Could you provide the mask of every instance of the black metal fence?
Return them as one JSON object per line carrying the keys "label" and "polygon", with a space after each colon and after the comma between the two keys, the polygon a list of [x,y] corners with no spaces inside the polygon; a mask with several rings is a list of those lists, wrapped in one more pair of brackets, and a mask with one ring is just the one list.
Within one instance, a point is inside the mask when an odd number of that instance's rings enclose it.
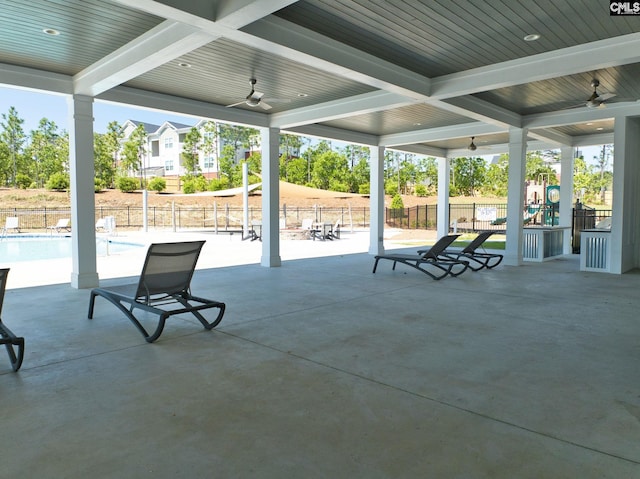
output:
{"label": "black metal fence", "polygon": [[[506,204],[486,204],[473,203],[469,204],[449,204],[449,216],[451,224],[459,231],[466,232],[472,232],[491,229],[500,230],[505,230]],[[437,221],[437,205],[421,205],[410,208],[396,209],[385,209],[385,221],[388,226],[407,229],[436,229]]]}

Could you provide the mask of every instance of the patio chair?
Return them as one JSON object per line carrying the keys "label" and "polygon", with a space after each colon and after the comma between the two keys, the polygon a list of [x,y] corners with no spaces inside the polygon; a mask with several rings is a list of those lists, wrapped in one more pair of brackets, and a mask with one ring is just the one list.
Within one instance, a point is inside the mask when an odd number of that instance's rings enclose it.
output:
{"label": "patio chair", "polygon": [[[459,260],[462,258],[469,262],[469,268],[474,271],[478,271],[484,268],[490,269],[499,265],[503,259],[503,255],[498,253],[479,252],[477,251],[491,235],[495,233],[494,231],[485,231],[478,234],[466,247],[459,251],[447,249],[440,254],[443,258]],[[418,254],[425,252],[418,249]]]}
{"label": "patio chair", "polygon": [[17,217],[6,217],[5,224],[5,226],[3,227],[1,235],[4,236],[8,234],[9,230],[14,230],[18,233],[20,233],[19,224],[19,218]]}
{"label": "patio chair", "polygon": [[340,239],[340,220],[338,219],[335,224],[332,228],[331,232],[329,233],[330,239]]}
{"label": "patio chair", "polygon": [[54,230],[55,232],[59,233],[64,230],[65,231],[70,232],[71,230],[70,223],[70,219],[66,218],[62,218],[64,219],[59,219],[56,225],[48,227],[49,231],[50,229],[52,234]]}
{"label": "patio chair", "polygon": [[[373,270],[375,274],[379,260],[384,259],[392,261],[393,265],[392,269],[395,270],[396,264],[401,263],[416,269],[428,275],[436,280],[442,279],[448,275],[454,276],[458,276],[468,269],[469,261],[446,258],[442,256],[443,251],[461,235],[457,234],[442,236],[430,249],[424,251],[420,254],[392,254],[376,255]],[[435,269],[435,274],[428,268]]]}
{"label": "patio chair", "polygon": [[[22,365],[24,354],[24,338],[15,336],[2,322],[0,317],[0,344],[5,345],[7,350],[12,368],[14,371],[18,371]],[[1,312],[9,269],[0,269],[0,314]],[[18,349],[17,354],[14,348]]]}
{"label": "patio chair", "polygon": [[[174,243],[159,243],[150,245],[138,283],[115,287],[92,289],[90,296],[88,318],[92,320],[96,296],[100,296],[111,302],[127,316],[149,343],[158,339],[162,332],[166,321],[170,316],[191,312],[208,331],[219,325],[225,311],[225,303],[194,296],[190,293],[190,284],[204,241]],[[135,308],[158,316],[158,322],[153,333],[149,334],[134,313]],[[210,308],[218,308],[217,316],[210,322],[199,312]]]}

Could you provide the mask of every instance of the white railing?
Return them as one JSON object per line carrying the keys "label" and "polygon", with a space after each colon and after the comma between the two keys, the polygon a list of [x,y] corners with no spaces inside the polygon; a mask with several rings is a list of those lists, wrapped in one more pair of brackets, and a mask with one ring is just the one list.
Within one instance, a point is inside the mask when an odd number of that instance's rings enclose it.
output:
{"label": "white railing", "polygon": [[580,271],[611,272],[611,235],[609,230],[584,230],[581,232]]}

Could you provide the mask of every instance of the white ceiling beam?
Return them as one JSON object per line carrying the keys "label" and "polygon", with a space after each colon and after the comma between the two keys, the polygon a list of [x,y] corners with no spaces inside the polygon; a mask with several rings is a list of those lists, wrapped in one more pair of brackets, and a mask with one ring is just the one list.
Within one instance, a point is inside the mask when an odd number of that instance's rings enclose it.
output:
{"label": "white ceiling beam", "polygon": [[88,67],[74,76],[74,93],[94,96],[149,71],[214,40],[211,35],[191,26],[176,22],[167,20]]}
{"label": "white ceiling beam", "polygon": [[530,56],[523,58],[433,78],[431,82],[431,96],[435,99],[443,99],[548,79],[627,64],[640,62],[640,33],[634,33]]}
{"label": "white ceiling beam", "polygon": [[317,123],[374,112],[399,108],[416,102],[401,95],[383,91],[376,91],[355,96],[305,107],[271,115],[271,126],[282,128],[289,128],[312,123]]}
{"label": "white ceiling beam", "polygon": [[470,96],[464,96],[462,97],[452,98],[434,103],[434,105],[445,110],[465,116],[478,121],[483,121],[495,124],[504,127],[521,127],[522,121],[522,117],[518,114],[477,98]]}
{"label": "white ceiling beam", "polygon": [[214,119],[219,121],[256,127],[269,127],[269,119],[267,114],[256,111],[250,111],[241,109],[229,108],[214,104],[146,91],[128,87],[120,86],[105,92],[98,96],[97,100],[119,103],[152,110],[170,112],[194,116],[199,118]]}
{"label": "white ceiling beam", "polygon": [[539,114],[528,115],[523,117],[523,128],[533,129],[554,127],[600,120],[611,118],[619,115],[626,116],[640,115],[640,102],[627,102],[623,103],[610,103],[602,108],[595,108],[591,109],[586,107]]}
{"label": "white ceiling beam", "polygon": [[393,147],[400,145],[440,141],[457,138],[486,135],[487,134],[503,133],[507,130],[498,126],[480,122],[474,122],[443,127],[419,130],[380,136],[380,146]]}
{"label": "white ceiling beam", "polygon": [[411,144],[407,145],[399,145],[395,147],[389,149],[391,150],[415,154],[425,156],[440,158],[447,158],[447,150],[440,148],[433,147],[425,145],[417,144]]}
{"label": "white ceiling beam", "polygon": [[[223,23],[227,28],[237,29],[263,18],[272,13],[288,6],[296,2],[298,0],[222,0],[217,3],[215,18],[216,23]],[[185,0],[174,0],[177,4],[182,5]]]}
{"label": "white ceiling beam", "polygon": [[284,133],[289,133],[313,137],[330,140],[334,140],[343,142],[367,146],[378,146],[378,136],[359,132],[314,124],[316,125],[306,125],[283,130]]}
{"label": "white ceiling beam", "polygon": [[0,63],[0,84],[16,87],[36,90],[50,93],[73,94],[73,82],[71,76],[41,70],[24,67],[2,63]]}
{"label": "white ceiling beam", "polygon": [[537,130],[529,130],[528,135],[541,141],[556,143],[559,145],[573,146],[573,137],[570,136],[551,129],[541,129]]}

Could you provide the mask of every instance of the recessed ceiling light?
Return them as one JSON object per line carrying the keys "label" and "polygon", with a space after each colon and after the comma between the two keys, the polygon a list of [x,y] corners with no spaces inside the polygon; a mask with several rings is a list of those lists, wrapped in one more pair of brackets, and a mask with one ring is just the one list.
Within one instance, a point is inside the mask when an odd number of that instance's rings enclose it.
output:
{"label": "recessed ceiling light", "polygon": [[605,129],[603,127],[599,127],[595,129],[598,131],[601,131]]}
{"label": "recessed ceiling light", "polygon": [[525,42],[526,41],[529,42],[538,40],[540,38],[540,34],[529,34],[524,37]]}
{"label": "recessed ceiling light", "polygon": [[591,122],[586,123],[587,126],[591,126],[594,124]]}
{"label": "recessed ceiling light", "polygon": [[308,94],[304,93],[298,93],[297,96],[301,98],[308,97]]}
{"label": "recessed ceiling light", "polygon": [[185,62],[182,62],[178,63],[178,66],[185,68],[190,68],[191,66],[191,64]]}
{"label": "recessed ceiling light", "polygon": [[419,126],[423,125],[419,122],[417,122],[412,124],[415,126]]}
{"label": "recessed ceiling light", "polygon": [[45,34],[49,35],[54,36],[60,35],[60,31],[50,28],[45,28],[42,30]]}

